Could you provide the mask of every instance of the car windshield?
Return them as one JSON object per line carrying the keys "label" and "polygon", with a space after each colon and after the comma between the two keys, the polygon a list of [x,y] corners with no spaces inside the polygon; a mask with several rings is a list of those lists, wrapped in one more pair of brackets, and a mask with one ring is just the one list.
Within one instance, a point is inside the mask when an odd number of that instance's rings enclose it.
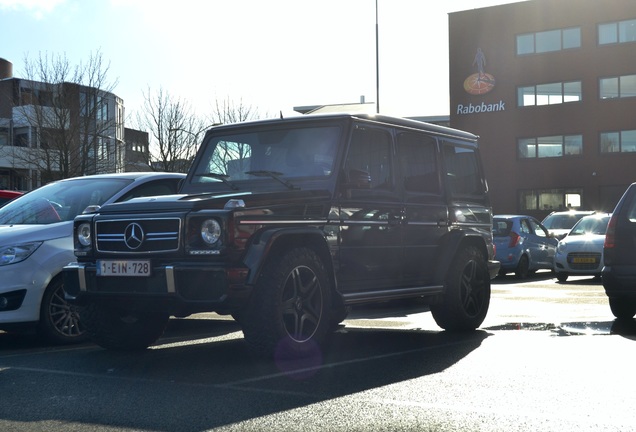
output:
{"label": "car windshield", "polygon": [[571,229],[575,225],[577,221],[581,219],[585,215],[571,214],[561,214],[557,215],[553,215],[549,216],[543,221],[543,225],[548,229]]}
{"label": "car windshield", "polygon": [[609,216],[605,217],[590,217],[582,218],[572,229],[568,235],[587,235],[591,234],[598,235],[605,235],[610,218]]}
{"label": "car windshield", "polygon": [[512,221],[503,219],[493,219],[493,236],[498,237],[504,237],[509,235],[512,227]]}
{"label": "car windshield", "polygon": [[274,180],[287,185],[281,178],[328,176],[332,173],[341,128],[337,126],[320,126],[318,127],[297,127],[259,131],[216,137],[207,143],[205,153],[194,170],[193,183],[223,182],[232,189],[236,189],[234,182],[244,180],[269,181]]}
{"label": "car windshield", "polygon": [[20,197],[0,208],[0,225],[25,224],[40,225],[72,220],[90,205],[102,205],[117,192],[133,181],[129,179],[114,179],[83,178],[74,180],[50,183]]}

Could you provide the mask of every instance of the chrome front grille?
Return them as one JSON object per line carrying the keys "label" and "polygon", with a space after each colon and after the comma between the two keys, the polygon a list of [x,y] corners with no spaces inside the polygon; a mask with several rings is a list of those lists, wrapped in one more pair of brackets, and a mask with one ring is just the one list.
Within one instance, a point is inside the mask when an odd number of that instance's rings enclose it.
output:
{"label": "chrome front grille", "polygon": [[181,221],[179,218],[160,218],[156,219],[131,219],[101,220],[96,222],[95,233],[97,251],[107,253],[144,253],[169,252],[178,250]]}

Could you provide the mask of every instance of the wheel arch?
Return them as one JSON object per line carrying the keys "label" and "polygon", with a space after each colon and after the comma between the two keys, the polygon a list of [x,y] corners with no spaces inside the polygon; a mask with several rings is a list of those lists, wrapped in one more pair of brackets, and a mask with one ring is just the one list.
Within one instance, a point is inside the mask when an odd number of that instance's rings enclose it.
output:
{"label": "wheel arch", "polygon": [[262,272],[263,268],[271,257],[283,250],[301,246],[310,248],[316,252],[323,262],[328,273],[334,291],[336,291],[336,280],[334,271],[334,267],[330,251],[324,232],[317,228],[309,227],[287,228],[282,227],[264,231],[258,237],[249,247],[245,257],[244,262],[249,270],[249,275],[247,280],[247,284],[253,286],[255,285]]}
{"label": "wheel arch", "polygon": [[485,260],[489,260],[488,251],[486,243],[482,235],[478,233],[467,232],[458,230],[450,233],[443,241],[442,248],[438,262],[435,278],[436,282],[443,285],[448,272],[458,252],[465,247],[472,246],[476,247],[482,254]]}

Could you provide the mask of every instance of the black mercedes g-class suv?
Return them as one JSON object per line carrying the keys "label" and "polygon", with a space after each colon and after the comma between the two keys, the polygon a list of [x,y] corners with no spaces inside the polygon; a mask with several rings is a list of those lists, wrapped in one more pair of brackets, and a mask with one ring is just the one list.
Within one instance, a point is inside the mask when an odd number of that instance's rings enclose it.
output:
{"label": "black mercedes g-class suv", "polygon": [[93,341],[105,348],[120,350],[145,349],[160,337],[170,318],[208,311],[231,315],[240,323],[249,349],[257,355],[302,356],[321,344],[345,317],[350,305],[384,302],[395,299],[424,299],[439,326],[448,330],[474,330],[484,321],[490,302],[490,280],[496,276],[500,264],[493,260],[492,213],[478,152],[477,137],[469,133],[416,121],[379,115],[353,115],[335,114],[304,116],[217,126],[208,131],[178,195],[137,199],[100,208],[96,213],[78,216],[74,222],[75,262],[65,267],[65,289],[68,300],[82,306],[81,316]]}

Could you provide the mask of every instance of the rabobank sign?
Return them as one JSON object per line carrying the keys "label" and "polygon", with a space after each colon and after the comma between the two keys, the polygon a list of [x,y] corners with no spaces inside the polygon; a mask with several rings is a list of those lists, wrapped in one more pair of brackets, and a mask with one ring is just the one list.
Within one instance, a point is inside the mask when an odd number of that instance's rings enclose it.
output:
{"label": "rabobank sign", "polygon": [[498,102],[494,103],[488,103],[482,102],[479,104],[474,104],[470,103],[466,105],[462,104],[458,104],[457,107],[456,114],[459,115],[494,112],[505,111],[505,103],[502,99]]}
{"label": "rabobank sign", "polygon": [[[494,76],[485,70],[486,58],[481,48],[478,48],[472,65],[476,67],[477,71],[466,78],[463,84],[464,90],[468,93],[474,96],[481,96],[490,92],[495,88],[496,80]],[[461,115],[487,113],[505,111],[505,103],[502,99],[495,103],[489,103],[483,102],[479,103],[457,104],[456,114]]]}

